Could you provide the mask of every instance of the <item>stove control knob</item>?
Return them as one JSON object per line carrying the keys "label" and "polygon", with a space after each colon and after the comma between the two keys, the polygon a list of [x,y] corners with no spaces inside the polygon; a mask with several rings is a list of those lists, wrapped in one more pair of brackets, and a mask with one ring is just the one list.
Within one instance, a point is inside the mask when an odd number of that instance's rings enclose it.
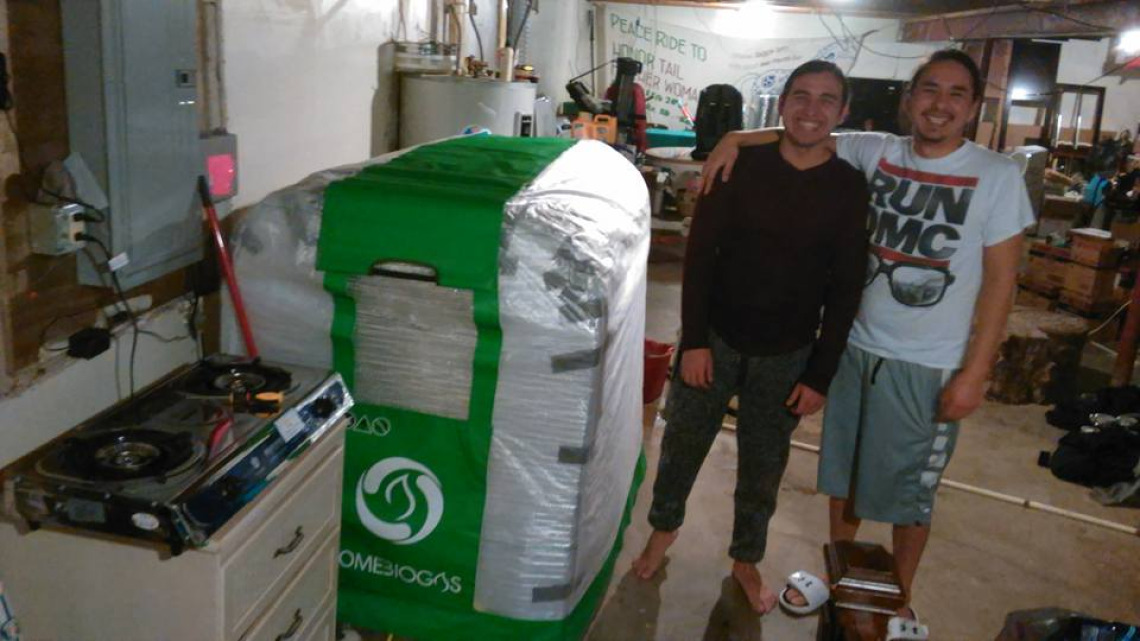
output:
{"label": "stove control knob", "polygon": [[331,399],[327,397],[321,397],[314,400],[311,406],[313,416],[318,419],[325,419],[333,415],[337,408],[336,403]]}

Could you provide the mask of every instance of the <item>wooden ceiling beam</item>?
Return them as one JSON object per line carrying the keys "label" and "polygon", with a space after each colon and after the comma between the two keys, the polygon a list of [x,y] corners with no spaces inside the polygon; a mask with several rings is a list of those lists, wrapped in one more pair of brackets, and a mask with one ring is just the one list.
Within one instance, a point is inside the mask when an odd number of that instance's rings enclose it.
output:
{"label": "wooden ceiling beam", "polygon": [[697,0],[590,0],[595,4],[631,4],[661,6],[673,6],[697,8],[724,9],[738,9],[744,4],[744,0],[730,1],[710,1],[704,2]]}
{"label": "wooden ceiling beam", "polygon": [[[901,12],[897,10],[880,8],[848,6],[839,7],[824,0],[769,0],[768,4],[773,10],[783,13],[803,13],[830,12],[838,8],[842,9],[841,13],[846,16],[898,18],[915,14],[911,12]],[[605,5],[605,4],[684,7],[693,8],[738,10],[749,0],[596,0],[589,0],[593,4]]]}
{"label": "wooden ceiling beam", "polygon": [[912,43],[999,38],[1016,38],[1106,36],[1131,28],[1140,28],[1140,3],[1135,0],[1114,0],[1043,6],[1035,9],[1021,5],[1008,6],[903,20],[899,41]]}

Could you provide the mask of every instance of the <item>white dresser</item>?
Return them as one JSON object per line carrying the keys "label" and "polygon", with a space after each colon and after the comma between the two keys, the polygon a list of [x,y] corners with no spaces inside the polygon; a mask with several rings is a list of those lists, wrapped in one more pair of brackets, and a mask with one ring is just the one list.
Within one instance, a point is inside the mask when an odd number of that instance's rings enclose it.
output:
{"label": "white dresser", "polygon": [[155,549],[107,537],[42,530],[22,534],[10,523],[0,522],[0,577],[25,639],[32,641],[330,641],[335,637],[336,580],[344,432],[347,421],[343,420],[306,451],[254,501],[211,538],[207,546],[170,557]]}

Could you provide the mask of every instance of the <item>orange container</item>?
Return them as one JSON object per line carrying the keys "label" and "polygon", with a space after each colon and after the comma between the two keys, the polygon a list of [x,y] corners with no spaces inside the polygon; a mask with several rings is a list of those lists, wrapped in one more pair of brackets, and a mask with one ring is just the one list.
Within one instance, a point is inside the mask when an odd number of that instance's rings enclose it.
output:
{"label": "orange container", "polygon": [[657,400],[662,394],[668,375],[669,367],[674,351],[673,345],[646,339],[644,343],[644,369],[643,392],[643,403],[648,404]]}

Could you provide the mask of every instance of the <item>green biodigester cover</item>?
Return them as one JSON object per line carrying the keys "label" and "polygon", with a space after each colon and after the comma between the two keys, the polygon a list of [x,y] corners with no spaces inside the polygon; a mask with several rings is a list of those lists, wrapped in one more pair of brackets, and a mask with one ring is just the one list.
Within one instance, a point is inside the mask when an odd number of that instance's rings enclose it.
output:
{"label": "green biodigester cover", "polygon": [[[470,366],[470,392],[464,415],[443,416],[389,404],[371,404],[358,393],[353,428],[347,435],[338,606],[338,619],[360,627],[389,631],[419,639],[580,639],[603,596],[620,543],[620,535],[607,560],[572,610],[559,619],[528,620],[489,613],[478,601],[476,587],[502,341],[498,289],[505,204],[574,144],[568,140],[468,137],[422,147],[327,186],[317,262],[335,302],[332,332],[334,365],[356,392],[359,367],[358,305],[363,305],[360,283],[380,265],[400,263],[428,266],[437,286],[468,294],[475,335]],[[619,532],[624,528],[643,466],[639,461]]]}

